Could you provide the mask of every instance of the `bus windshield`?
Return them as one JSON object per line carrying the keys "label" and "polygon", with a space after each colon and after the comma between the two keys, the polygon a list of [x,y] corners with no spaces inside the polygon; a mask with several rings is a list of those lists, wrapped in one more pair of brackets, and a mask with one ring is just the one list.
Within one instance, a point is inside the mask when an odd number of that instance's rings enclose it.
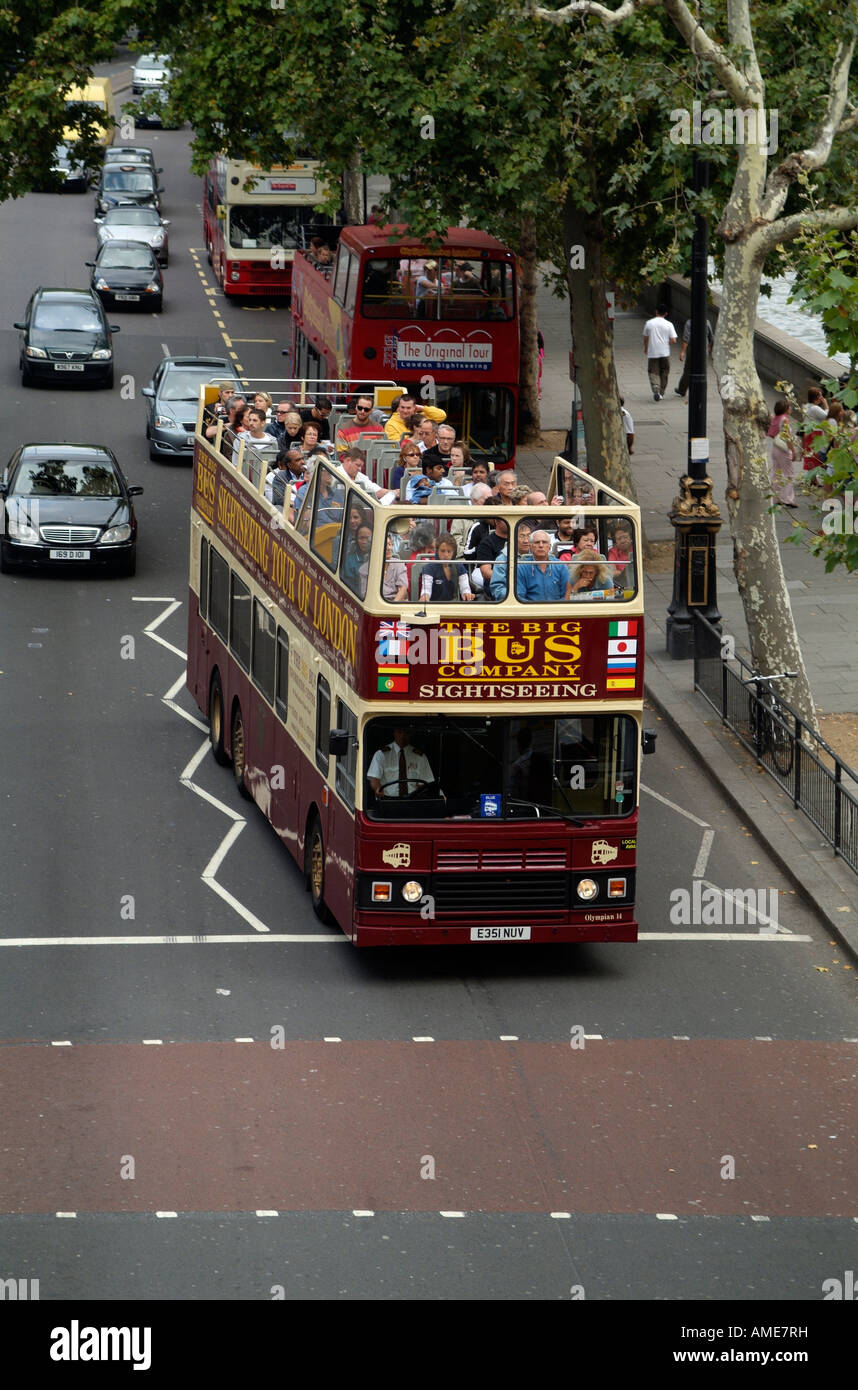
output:
{"label": "bus windshield", "polygon": [[272,206],[252,204],[241,204],[230,208],[228,241],[231,246],[237,249],[266,249],[281,247],[290,250],[305,244],[307,230],[325,220],[311,207],[299,206]]}
{"label": "bus windshield", "polygon": [[511,717],[457,717],[438,714],[411,719],[392,717],[371,720],[363,731],[365,803],[369,817],[388,820],[439,819],[542,819],[576,821],[630,815],[636,806],[637,726],[631,717],[617,714]]}
{"label": "bus windshield", "polygon": [[470,260],[424,257],[394,257],[371,259],[365,265],[361,308],[365,317],[413,320],[511,320],[515,312],[513,263],[499,260]]}

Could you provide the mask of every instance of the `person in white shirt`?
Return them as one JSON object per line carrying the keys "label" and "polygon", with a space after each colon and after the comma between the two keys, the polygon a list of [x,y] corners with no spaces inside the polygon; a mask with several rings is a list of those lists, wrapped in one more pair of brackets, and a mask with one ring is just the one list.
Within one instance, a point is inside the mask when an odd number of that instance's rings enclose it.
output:
{"label": "person in white shirt", "polygon": [[629,455],[634,454],[634,422],[630,413],[625,407],[624,402],[624,398],[620,396],[620,406],[621,414]]}
{"label": "person in white shirt", "polygon": [[644,351],[648,364],[648,374],[654,400],[659,401],[666,392],[669,373],[671,343],[676,343],[678,338],[676,331],[666,317],[665,306],[659,306],[656,315],[645,323],[643,331]]}
{"label": "person in white shirt", "polygon": [[392,743],[376,751],[370,763],[367,775],[370,786],[377,796],[394,797],[408,797],[422,787],[435,781],[431,766],[426,756],[411,745],[411,729],[403,725],[394,727]]}

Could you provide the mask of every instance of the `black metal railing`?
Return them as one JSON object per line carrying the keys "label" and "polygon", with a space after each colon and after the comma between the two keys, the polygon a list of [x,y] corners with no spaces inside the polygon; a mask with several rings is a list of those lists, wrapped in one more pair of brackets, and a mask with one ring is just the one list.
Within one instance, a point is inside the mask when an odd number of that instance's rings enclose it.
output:
{"label": "black metal railing", "polygon": [[723,655],[723,634],[699,614],[695,614],[694,686],[713,707],[721,719],[819,831],[832,849],[858,874],[858,775],[740,655]]}

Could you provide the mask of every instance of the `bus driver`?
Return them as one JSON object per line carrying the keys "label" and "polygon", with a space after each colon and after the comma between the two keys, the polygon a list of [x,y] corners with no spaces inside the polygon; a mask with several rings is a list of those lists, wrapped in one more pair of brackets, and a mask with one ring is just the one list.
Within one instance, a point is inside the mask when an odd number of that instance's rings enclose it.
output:
{"label": "bus driver", "polygon": [[406,725],[394,726],[392,743],[376,751],[371,761],[367,775],[370,786],[375,794],[390,797],[406,798],[425,785],[433,783],[435,779],[428,759],[411,745],[411,731]]}

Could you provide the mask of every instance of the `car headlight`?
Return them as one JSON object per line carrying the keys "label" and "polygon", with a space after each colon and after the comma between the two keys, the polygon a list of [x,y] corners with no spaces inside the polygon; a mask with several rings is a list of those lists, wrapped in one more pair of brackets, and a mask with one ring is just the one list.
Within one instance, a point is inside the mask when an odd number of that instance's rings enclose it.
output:
{"label": "car headlight", "polygon": [[99,277],[95,283],[95,288],[98,290],[105,290],[109,289],[109,285],[103,277]]}
{"label": "car headlight", "polygon": [[153,236],[152,241],[152,246],[158,246],[162,245],[164,240],[164,236],[163,232],[158,232]]}
{"label": "car headlight", "polygon": [[99,236],[102,241],[106,241],[112,239],[112,233],[110,229],[103,227],[99,230]]}
{"label": "car headlight", "polygon": [[127,522],[123,524],[110,528],[101,536],[101,545],[111,545],[125,542],[131,539],[131,526]]}
{"label": "car headlight", "polygon": [[588,902],[597,896],[599,889],[598,884],[594,879],[587,878],[579,881],[576,890],[579,897]]}
{"label": "car headlight", "polygon": [[417,881],[412,880],[405,883],[401,888],[402,895],[406,902],[411,903],[416,903],[423,897],[423,886]]}
{"label": "car headlight", "polygon": [[159,293],[161,288],[159,284],[153,281],[152,283],[148,284],[145,288],[145,293]]}
{"label": "car headlight", "polygon": [[46,359],[47,355],[46,350],[32,346],[27,346],[25,350],[25,355],[29,357]]}
{"label": "car headlight", "polygon": [[40,538],[37,529],[27,520],[23,520],[9,513],[8,520],[8,533],[10,537],[20,543],[29,544],[39,544]]}
{"label": "car headlight", "polygon": [[110,360],[112,357],[112,350],[107,348],[95,349],[91,355],[93,360]]}
{"label": "car headlight", "polygon": [[156,413],[154,423],[157,428],[178,428],[177,422],[173,418],[166,414],[160,413]]}

